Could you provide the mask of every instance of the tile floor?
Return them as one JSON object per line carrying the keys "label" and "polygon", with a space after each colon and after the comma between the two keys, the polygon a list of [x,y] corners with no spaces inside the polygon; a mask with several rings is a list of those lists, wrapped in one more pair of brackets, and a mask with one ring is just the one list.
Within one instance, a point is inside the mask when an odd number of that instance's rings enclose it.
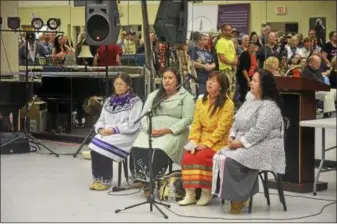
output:
{"label": "tile floor", "polygon": [[[230,215],[226,212],[230,208],[227,202],[223,208],[217,198],[213,200],[210,205],[203,207],[191,206],[183,207],[173,204],[170,211],[160,206],[170,218],[166,221],[154,207],[153,213],[149,212],[149,205],[145,205],[115,214],[114,210],[145,201],[142,193],[123,196],[112,196],[104,192],[97,192],[88,190],[88,186],[91,182],[90,160],[85,160],[79,155],[76,159],[68,155],[62,155],[58,158],[47,154],[29,153],[25,154],[1,155],[1,222],[195,222],[306,222],[336,222],[336,204],[327,207],[320,213],[323,207],[332,202],[313,200],[312,194],[296,194],[285,191],[288,211],[283,211],[277,195],[271,195],[271,207],[267,206],[263,194],[259,194],[254,197],[253,214],[246,213],[238,216]],[[329,187],[328,191],[320,192],[315,198],[336,201],[336,171],[322,173],[320,180],[328,181]],[[48,142],[49,147],[59,153],[75,152],[77,145],[62,143]],[[135,189],[114,194],[122,194],[135,192]],[[117,176],[117,167],[115,163],[115,176]],[[180,218],[177,214],[185,216]],[[199,218],[186,216],[199,216]],[[320,214],[315,216],[309,217],[314,214]],[[276,193],[272,189],[270,193]]]}

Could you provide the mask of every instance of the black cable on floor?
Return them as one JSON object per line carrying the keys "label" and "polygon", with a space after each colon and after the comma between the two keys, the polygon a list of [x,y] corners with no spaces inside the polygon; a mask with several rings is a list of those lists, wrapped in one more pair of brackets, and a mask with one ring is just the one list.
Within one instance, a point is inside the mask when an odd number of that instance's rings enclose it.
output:
{"label": "black cable on floor", "polygon": [[113,196],[122,196],[133,195],[138,193],[141,192],[141,189],[131,188],[127,189],[125,189],[125,191],[132,190],[137,190],[135,191],[130,193],[126,193],[122,194],[116,193],[114,191],[110,190],[108,193],[108,195]]}
{"label": "black cable on floor", "polygon": [[317,213],[312,214],[304,216],[298,217],[281,219],[267,218],[240,218],[236,219],[232,218],[216,217],[195,216],[183,215],[179,214],[166,207],[165,208],[170,212],[178,216],[178,217],[187,218],[192,218],[197,219],[195,218],[202,219],[218,220],[242,221],[262,221],[266,220],[267,221],[286,221],[295,220],[313,217],[317,216],[323,213],[324,209],[334,204],[336,204],[336,202],[336,201],[323,206],[321,210]]}
{"label": "black cable on floor", "polygon": [[[182,215],[178,213],[171,210],[172,209],[166,208],[166,209],[179,217],[186,218],[197,218],[204,219],[219,220],[246,221],[244,220],[255,221],[260,221],[264,220],[275,221],[286,221],[295,220],[313,217],[317,216],[323,213],[324,209],[325,209],[330,206],[337,203],[337,202],[336,200],[319,198],[305,196],[297,195],[286,195],[284,196],[298,198],[302,198],[321,201],[331,202],[331,203],[324,205],[319,212],[312,214],[304,216],[298,217],[281,219],[267,218],[243,218],[233,219],[221,217],[212,217],[196,216]],[[270,193],[268,194],[275,195],[279,195],[275,193]],[[260,194],[264,194],[263,192],[259,192]]]}

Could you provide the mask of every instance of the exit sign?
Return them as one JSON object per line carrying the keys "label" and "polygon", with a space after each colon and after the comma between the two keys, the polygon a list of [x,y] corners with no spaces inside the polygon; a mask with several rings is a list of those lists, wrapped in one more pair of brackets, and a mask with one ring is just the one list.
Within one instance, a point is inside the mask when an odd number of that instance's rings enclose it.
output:
{"label": "exit sign", "polygon": [[276,9],[276,14],[279,15],[285,15],[286,13],[286,6],[278,6]]}

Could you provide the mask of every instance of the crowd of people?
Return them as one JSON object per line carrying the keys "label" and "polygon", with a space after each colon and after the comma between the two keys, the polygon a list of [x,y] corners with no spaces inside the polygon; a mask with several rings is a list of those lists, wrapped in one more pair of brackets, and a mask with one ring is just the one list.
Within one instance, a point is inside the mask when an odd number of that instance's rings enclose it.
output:
{"label": "crowd of people", "polygon": [[[228,24],[224,24],[217,34],[202,34],[194,31],[190,41],[171,47],[170,61],[177,63],[176,69],[172,67],[163,68],[167,59],[166,48],[159,46],[157,73],[161,75],[162,80],[158,89],[148,95],[144,105],[136,94],[132,92],[130,76],[123,74],[119,75],[114,82],[115,93],[104,104],[101,116],[96,125],[97,134],[89,146],[91,150],[93,182],[89,189],[96,190],[106,190],[110,187],[112,179],[111,161],[122,161],[130,154],[130,168],[135,185],[140,186],[148,193],[150,179],[149,166],[152,166],[153,178],[163,177],[171,161],[181,166],[182,181],[186,194],[183,200],[179,201],[180,206],[195,204],[202,206],[211,202],[214,187],[217,183],[216,174],[221,177],[219,197],[231,201],[230,214],[240,214],[251,196],[258,192],[258,184],[256,180],[259,170],[268,170],[280,174],[285,174],[284,125],[281,96],[276,86],[276,76],[291,76],[295,78],[309,78],[330,85],[332,90],[325,92],[316,92],[316,98],[324,101],[324,113],[335,111],[336,92],[335,88],[336,66],[336,31],[330,32],[330,42],[326,43],[318,42],[314,30],[310,30],[306,39],[300,34],[289,34],[284,37],[277,33],[271,32],[269,26],[263,26],[260,37],[255,31],[248,35],[241,35]],[[149,119],[145,116],[139,124],[134,122],[151,108],[153,112],[152,130],[149,134]],[[150,32],[151,48],[157,55],[158,39]],[[183,85],[188,73],[198,78],[198,83],[189,82]],[[150,134],[153,139],[153,154],[150,158],[148,141]],[[214,167],[220,157],[223,158],[220,174]],[[130,39],[118,42],[122,50]],[[197,200],[196,189],[201,189],[201,196]]]}
{"label": "crowd of people", "polygon": [[[266,25],[262,27],[260,36],[255,32],[249,34],[241,34],[229,24],[223,25],[218,33],[203,34],[196,32],[193,33],[191,39],[187,44],[187,52],[189,56],[185,61],[191,60],[192,67],[191,72],[195,71],[196,75],[199,80],[199,86],[197,94],[203,94],[206,77],[211,71],[218,70],[226,74],[230,82],[230,98],[234,100],[237,106],[243,103],[249,90],[249,84],[254,73],[258,69],[264,68],[270,71],[276,76],[303,77],[312,78],[331,86],[331,92],[317,92],[316,95],[317,100],[324,101],[323,105],[324,116],[328,116],[335,110],[336,92],[336,74],[337,36],[336,31],[329,32],[329,41],[325,43],[322,38],[317,37],[315,29],[308,31],[308,36],[304,38],[302,33],[295,34],[291,33],[284,35],[279,32],[272,32],[270,26]],[[316,75],[308,74],[309,71]],[[182,75],[187,72],[181,71]]]}
{"label": "crowd of people", "polygon": [[[150,43],[153,59],[153,64],[157,75],[160,76],[167,65],[174,65],[182,76],[183,82],[189,73],[198,78],[198,84],[192,81],[186,84],[185,88],[195,96],[205,93],[205,85],[210,72],[218,70],[226,74],[230,82],[229,95],[236,105],[242,104],[249,89],[249,83],[255,71],[262,68],[269,69],[275,76],[310,77],[331,86],[331,92],[322,92],[316,93],[317,100],[323,101],[323,108],[324,116],[328,116],[335,111],[336,91],[336,74],[337,36],[336,31],[331,31],[327,42],[312,28],[305,37],[302,33],[292,33],[284,34],[280,32],[274,32],[270,26],[266,25],[262,26],[260,34],[253,32],[249,34],[242,34],[228,24],[224,24],[218,32],[202,33],[196,31],[191,33],[191,38],[184,44],[177,44],[168,48],[164,42],[159,40],[153,32],[149,34]],[[44,33],[39,34],[39,40],[35,41],[35,33],[28,33],[25,39],[20,42],[19,59],[21,65],[25,65],[25,59],[28,58],[29,65],[40,63],[38,59],[49,55],[54,65],[62,65],[66,55],[73,54],[77,57],[80,53],[82,47],[86,42],[84,33],[80,33],[75,49],[66,34],[59,35]],[[109,55],[108,66],[121,65],[120,55],[145,54],[144,40],[134,32],[123,31],[118,42],[110,44],[108,48]],[[89,46],[94,59],[77,59],[77,64],[84,64],[105,66],[105,46]],[[27,53],[24,43],[26,39],[29,43]],[[320,64],[313,67],[313,61]]]}
{"label": "crowd of people", "polygon": [[[330,31],[328,43],[317,37],[315,30],[310,30],[307,36],[291,33],[284,35],[278,32],[273,32],[268,25],[263,25],[260,35],[253,31],[250,35],[241,34],[229,24],[223,24],[219,31],[207,34],[193,32],[190,40],[185,43],[172,46],[168,55],[166,44],[159,41],[154,33],[149,33],[154,66],[162,80],[159,88],[150,94],[144,103],[132,90],[131,78],[126,74],[120,74],[114,81],[114,92],[105,102],[99,119],[95,126],[96,134],[89,146],[91,153],[93,182],[90,186],[90,190],[107,190],[112,184],[112,161],[122,161],[130,155],[130,169],[135,183],[143,187],[146,193],[149,189],[149,164],[151,164],[155,178],[163,177],[171,160],[181,166],[182,179],[186,195],[178,204],[184,206],[192,204],[207,205],[212,198],[212,188],[216,183],[213,166],[220,154],[224,159],[221,174],[220,197],[231,201],[230,214],[240,214],[250,197],[258,192],[258,182],[255,181],[259,170],[269,170],[284,175],[286,165],[283,136],[284,132],[281,97],[276,87],[276,76],[290,76],[296,78],[309,78],[331,86],[330,91],[316,91],[316,99],[323,102],[324,117],[336,111],[336,72],[337,36],[336,31]],[[54,45],[38,43],[41,47],[34,50],[42,55],[51,52],[57,65],[62,55],[76,53],[85,42],[85,38],[83,34],[79,38],[76,50],[72,48],[65,36],[55,36]],[[109,48],[116,55],[114,65],[118,65],[118,55],[144,53],[144,43],[132,33],[122,32],[120,40]],[[135,122],[138,118],[153,107],[152,133],[149,133],[148,117],[144,117],[139,124]],[[100,57],[104,52],[105,48],[99,46],[92,64],[106,63]],[[148,138],[152,135],[154,154],[149,158]],[[196,77],[198,82],[191,80],[185,83],[188,74]],[[201,196],[197,201],[195,189],[201,189]],[[168,61],[172,67],[166,67]]]}

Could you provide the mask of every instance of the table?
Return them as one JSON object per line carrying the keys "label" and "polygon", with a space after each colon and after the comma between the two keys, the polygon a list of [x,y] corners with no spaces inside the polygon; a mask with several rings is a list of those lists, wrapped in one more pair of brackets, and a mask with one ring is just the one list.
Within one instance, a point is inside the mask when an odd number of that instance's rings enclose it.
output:
{"label": "table", "polygon": [[325,129],[336,129],[336,116],[332,118],[321,119],[309,120],[301,121],[300,124],[301,127],[305,127],[320,128],[322,129],[322,154],[320,163],[315,179],[313,189],[313,195],[317,195],[316,189],[318,180],[321,172],[325,172],[329,171],[336,170],[336,168],[326,168],[328,169],[323,168],[323,166],[325,159],[325,153],[330,150],[335,149],[336,149],[336,146],[331,147],[326,149],[325,146]]}

